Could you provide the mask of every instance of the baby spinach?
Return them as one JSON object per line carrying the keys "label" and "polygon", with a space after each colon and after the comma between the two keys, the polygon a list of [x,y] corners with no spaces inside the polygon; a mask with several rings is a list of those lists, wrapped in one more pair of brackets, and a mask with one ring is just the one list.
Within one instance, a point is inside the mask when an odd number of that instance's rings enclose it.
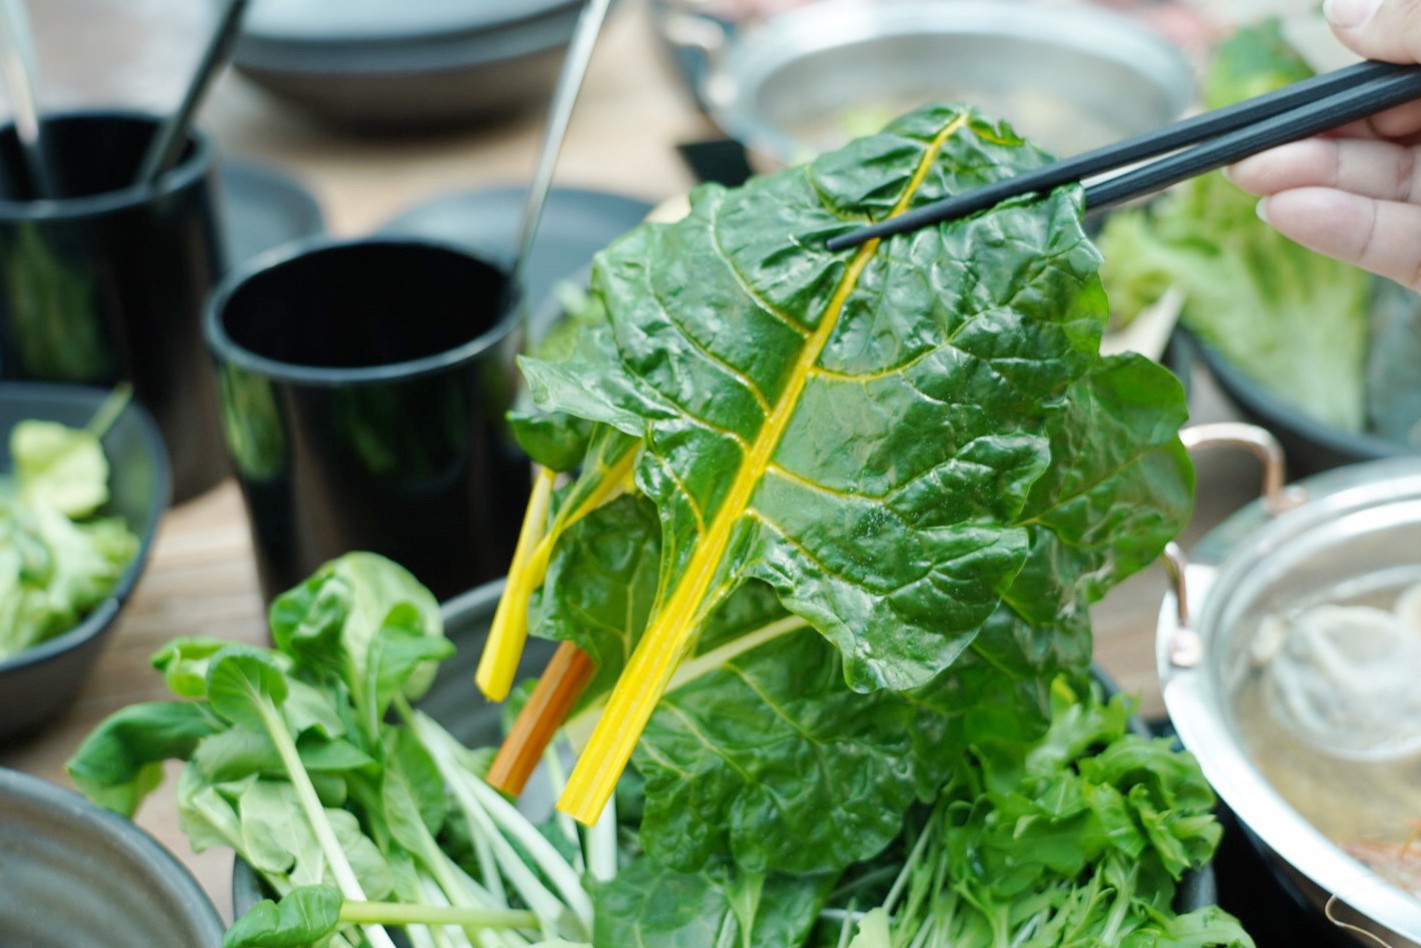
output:
{"label": "baby spinach", "polygon": [[[67,766],[78,787],[94,800],[129,815],[162,778],[163,759],[185,760],[178,787],[179,820],[194,847],[231,846],[258,872],[281,901],[260,903],[229,932],[229,945],[393,945],[384,925],[407,925],[415,947],[488,945],[509,948],[559,935],[584,938],[592,925],[592,905],[577,869],[481,778],[488,759],[471,753],[409,703],[427,689],[436,663],[453,650],[443,633],[437,600],[406,571],[373,554],[353,553],[332,562],[271,606],[273,650],[192,637],[170,642],[152,660],[180,701],[131,706],[108,718],[86,739]],[[590,863],[577,840],[577,866]]]}

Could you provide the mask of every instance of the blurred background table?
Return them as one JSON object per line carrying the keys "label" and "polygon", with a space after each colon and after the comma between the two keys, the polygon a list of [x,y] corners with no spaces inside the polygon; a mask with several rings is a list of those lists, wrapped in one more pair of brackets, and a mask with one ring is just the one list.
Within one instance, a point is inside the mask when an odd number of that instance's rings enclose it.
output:
{"label": "blurred background table", "polygon": [[[407,207],[439,195],[482,185],[524,184],[530,177],[544,117],[536,110],[457,130],[418,136],[351,137],[320,126],[275,102],[237,75],[227,75],[214,93],[201,122],[227,156],[271,164],[299,178],[319,199],[332,234],[363,235]],[[144,579],[74,708],[36,739],[0,750],[0,763],[69,785],[61,766],[85,734],[105,715],[129,703],[166,697],[160,678],[148,667],[148,656],[173,636],[198,634],[264,643],[265,625],[240,497],[231,481],[168,512]],[[597,49],[562,152],[556,184],[615,192],[655,203],[682,193],[696,182],[674,146],[719,134],[698,110],[653,32],[645,1],[629,0],[615,9]],[[211,15],[191,0],[47,0],[33,5],[50,108],[116,100],[159,109],[171,108]],[[1097,659],[1151,716],[1161,711],[1153,654],[1155,616],[1166,581],[1157,567],[1131,579],[1097,609]],[[230,917],[230,852],[192,853],[177,825],[171,780],[144,805],[138,820],[190,866],[224,915]],[[1191,533],[1196,533],[1253,497],[1258,475],[1246,457],[1206,456],[1200,463],[1199,509]],[[1206,379],[1196,379],[1193,401],[1196,419],[1224,418],[1226,411]]]}

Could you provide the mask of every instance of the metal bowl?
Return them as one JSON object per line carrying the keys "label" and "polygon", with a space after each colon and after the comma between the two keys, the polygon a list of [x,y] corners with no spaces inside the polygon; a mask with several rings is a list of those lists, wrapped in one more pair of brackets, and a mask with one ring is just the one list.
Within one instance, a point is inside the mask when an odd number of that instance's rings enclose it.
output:
{"label": "metal bowl", "polygon": [[742,141],[762,167],[791,165],[879,127],[885,119],[932,101],[965,101],[977,105],[1057,154],[1068,155],[1165,124],[1183,114],[1193,98],[1193,72],[1179,48],[1134,22],[1101,10],[1034,6],[992,0],[887,0],[877,3],[831,0],[789,11],[732,36],[718,53],[713,51],[699,93],[712,117],[728,135]]}
{"label": "metal bowl", "polygon": [[[170,483],[167,456],[155,422],[139,404],[130,402],[101,440],[110,468],[110,501],[101,512],[120,517],[139,538],[139,550],[108,597],[72,629],[0,661],[0,742],[30,735],[65,708],[79,690],[90,667],[105,644],[116,619],[144,569],[163,512],[170,497]],[[108,396],[107,390],[83,386],[46,383],[0,383],[0,472],[11,468],[8,446],[10,430],[23,419],[45,419],[80,428],[87,423]]]}
{"label": "metal bowl", "polygon": [[[1160,616],[1156,655],[1166,708],[1185,747],[1196,755],[1207,778],[1284,877],[1301,886],[1321,913],[1331,900],[1330,915],[1378,934],[1390,945],[1421,944],[1421,900],[1373,872],[1326,836],[1290,800],[1299,791],[1274,785],[1276,750],[1262,745],[1245,720],[1240,700],[1255,672],[1251,655],[1262,618],[1287,609],[1330,599],[1330,594],[1421,580],[1421,458],[1397,458],[1340,468],[1305,479],[1241,510],[1207,535],[1189,555],[1180,590],[1167,597]],[[1370,792],[1363,764],[1336,756],[1314,774],[1316,782],[1355,775],[1363,792]],[[1252,429],[1255,446],[1271,445],[1272,483],[1281,488],[1281,468],[1276,443],[1259,429]],[[1415,814],[1397,813],[1398,822]]]}
{"label": "metal bowl", "polygon": [[458,0],[430,0],[417,4],[390,4],[380,0],[299,0],[265,0],[254,7],[234,52],[234,68],[268,92],[312,116],[348,129],[362,131],[420,131],[492,118],[542,101],[552,88],[581,5],[573,0],[486,0],[472,4]]}
{"label": "metal bowl", "polygon": [[111,948],[150,948],[154,946],[214,948],[222,943],[223,926],[216,910],[194,878],[173,855],[137,826],[92,804],[71,791],[26,774],[0,768],[0,898],[0,944],[20,946],[107,946]]}

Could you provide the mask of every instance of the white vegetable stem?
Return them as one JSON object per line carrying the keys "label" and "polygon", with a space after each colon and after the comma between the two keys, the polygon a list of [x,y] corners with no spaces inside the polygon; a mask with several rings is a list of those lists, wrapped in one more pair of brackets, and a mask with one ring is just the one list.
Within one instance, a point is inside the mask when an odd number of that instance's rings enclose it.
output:
{"label": "white vegetable stem", "polygon": [[[588,932],[592,927],[592,906],[576,872],[526,818],[478,777],[459,765],[456,755],[464,749],[431,718],[415,710],[409,719],[417,735],[433,758],[444,780],[469,820],[471,830],[486,837],[500,868],[525,902],[548,926],[555,925],[568,909]],[[504,833],[516,841],[557,889],[561,900],[545,887],[505,837]]]}
{"label": "white vegetable stem", "polygon": [[[366,896],[338,840],[295,746],[275,705],[267,701],[256,704],[264,725],[278,753],[299,801],[335,880],[346,901],[365,902]],[[395,948],[393,941],[383,927],[377,924],[366,924],[362,929],[373,948]]]}

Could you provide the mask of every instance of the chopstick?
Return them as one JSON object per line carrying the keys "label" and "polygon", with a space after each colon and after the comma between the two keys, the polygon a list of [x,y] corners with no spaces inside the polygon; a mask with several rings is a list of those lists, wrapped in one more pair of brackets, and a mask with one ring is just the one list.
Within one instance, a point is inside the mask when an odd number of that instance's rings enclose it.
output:
{"label": "chopstick", "polygon": [[1284,143],[1328,131],[1421,96],[1421,67],[1368,61],[1301,81],[1267,94],[1183,120],[1037,169],[938,201],[830,239],[826,245],[831,252],[856,246],[866,241],[916,229],[990,208],[1010,198],[1045,191],[1172,152],[1179,152],[1086,187],[1085,200],[1087,211],[1103,210]]}
{"label": "chopstick", "polygon": [[226,63],[239,37],[244,14],[249,0],[228,0],[226,5],[189,81],[177,110],[162,124],[145,150],[135,182],[139,186],[153,185],[178,160],[193,119],[216,75]]}

